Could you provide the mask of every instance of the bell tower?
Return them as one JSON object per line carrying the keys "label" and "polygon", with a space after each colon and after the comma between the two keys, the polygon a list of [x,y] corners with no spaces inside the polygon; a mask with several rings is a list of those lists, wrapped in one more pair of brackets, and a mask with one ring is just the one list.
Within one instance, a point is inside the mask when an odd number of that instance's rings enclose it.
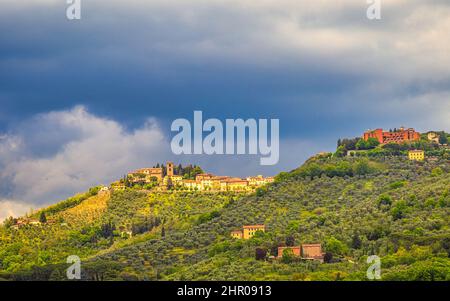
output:
{"label": "bell tower", "polygon": [[167,171],[167,175],[168,177],[172,177],[174,174],[174,164],[171,162],[167,162],[167,167],[166,165]]}

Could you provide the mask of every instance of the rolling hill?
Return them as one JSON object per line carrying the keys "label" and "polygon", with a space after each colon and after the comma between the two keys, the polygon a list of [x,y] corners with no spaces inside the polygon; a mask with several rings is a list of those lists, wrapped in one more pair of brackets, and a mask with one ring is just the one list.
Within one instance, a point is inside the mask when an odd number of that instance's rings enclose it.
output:
{"label": "rolling hill", "polygon": [[[279,174],[275,182],[250,194],[227,192],[151,192],[132,188],[100,194],[96,188],[36,213],[30,219],[43,219],[40,225],[27,224],[17,227],[13,220],[7,220],[0,229],[0,278],[7,280],[66,280],[66,257],[76,255],[82,259],[82,279],[93,280],[366,280],[367,256],[374,255],[380,256],[382,280],[450,280],[450,184],[448,156],[440,156],[421,162],[410,161],[403,156],[349,157],[318,155],[310,159],[302,166],[292,171]],[[284,256],[274,260],[279,246],[298,245],[303,243],[320,243],[327,254],[325,263]],[[230,232],[250,224],[266,224],[266,232],[257,234],[250,240],[237,240],[230,237]],[[262,250],[268,254],[263,258],[255,256],[256,250]]]}

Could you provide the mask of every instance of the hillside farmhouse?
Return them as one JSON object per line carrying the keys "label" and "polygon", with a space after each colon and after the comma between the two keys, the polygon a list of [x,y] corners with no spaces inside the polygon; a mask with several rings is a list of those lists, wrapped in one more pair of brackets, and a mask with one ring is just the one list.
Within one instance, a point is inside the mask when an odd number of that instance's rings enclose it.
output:
{"label": "hillside farmhouse", "polygon": [[278,253],[277,258],[282,258],[284,250],[292,250],[292,253],[297,257],[301,257],[302,259],[311,260],[318,260],[322,262],[324,258],[324,254],[322,250],[321,244],[303,244],[299,246],[287,247],[279,247],[278,249]]}

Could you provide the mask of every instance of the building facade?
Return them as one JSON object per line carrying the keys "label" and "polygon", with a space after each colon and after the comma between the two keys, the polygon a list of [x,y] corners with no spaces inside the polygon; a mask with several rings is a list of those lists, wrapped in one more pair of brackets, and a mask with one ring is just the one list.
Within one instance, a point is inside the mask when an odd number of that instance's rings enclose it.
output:
{"label": "building facade", "polygon": [[243,238],[243,234],[241,230],[236,230],[231,232],[231,237],[237,239],[241,239]]}
{"label": "building facade", "polygon": [[437,133],[433,132],[428,132],[427,134],[427,138],[428,140],[436,143],[439,144],[439,141],[440,137]]}
{"label": "building facade", "polygon": [[316,244],[303,244],[301,245],[302,251],[301,249],[302,257],[303,258],[308,259],[319,260],[323,260],[324,253],[322,251],[321,244]]}
{"label": "building facade", "polygon": [[253,237],[257,231],[260,231],[265,232],[265,225],[249,225],[247,226],[243,226],[243,239],[249,239]]}
{"label": "building facade", "polygon": [[408,158],[409,160],[418,161],[423,161],[425,158],[425,152],[422,150],[410,150],[408,153]]}
{"label": "building facade", "polygon": [[171,162],[167,162],[166,167],[166,174],[169,178],[170,177],[174,176],[174,164]]}
{"label": "building facade", "polygon": [[156,178],[158,182],[161,182],[163,178],[163,169],[161,168],[143,168],[134,171],[128,174],[128,176],[132,182],[142,182],[149,183],[154,179],[152,178]]}
{"label": "building facade", "polygon": [[244,225],[242,228],[242,230],[235,230],[231,232],[231,237],[238,239],[249,239],[253,237],[257,231],[260,231],[265,232],[265,225],[261,224],[259,225]]}
{"label": "building facade", "polygon": [[289,249],[292,250],[294,256],[301,257],[302,259],[311,260],[317,260],[323,262],[324,254],[321,247],[321,244],[315,243],[317,244],[303,244],[299,246],[287,247],[278,247],[278,251],[277,258],[282,258],[283,254],[284,251]]}
{"label": "building facade", "polygon": [[231,178],[221,181],[221,191],[245,191],[249,187],[248,182],[248,181],[238,178]]}
{"label": "building facade", "polygon": [[392,131],[383,131],[383,129],[368,130],[363,134],[363,138],[366,142],[370,138],[377,139],[380,144],[395,143],[399,143],[419,141],[420,139],[420,133],[416,132],[413,128],[404,129],[403,127],[398,130]]}
{"label": "building facade", "polygon": [[195,179],[196,181],[200,181],[209,180],[213,178],[214,176],[213,174],[205,173],[201,174],[196,175]]}
{"label": "building facade", "polygon": [[299,246],[295,246],[291,247],[278,247],[277,257],[280,258],[282,257],[285,250],[292,250],[293,255],[299,257],[301,257],[301,247]]}
{"label": "building facade", "polygon": [[264,185],[270,183],[274,182],[274,178],[273,177],[269,177],[265,178],[261,175],[259,175],[255,177],[247,177],[247,181],[249,186],[251,186],[255,187]]}

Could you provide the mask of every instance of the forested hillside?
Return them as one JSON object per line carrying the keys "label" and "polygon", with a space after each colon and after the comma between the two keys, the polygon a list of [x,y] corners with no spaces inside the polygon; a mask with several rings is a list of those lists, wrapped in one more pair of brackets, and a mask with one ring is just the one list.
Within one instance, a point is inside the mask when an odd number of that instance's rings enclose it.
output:
{"label": "forested hillside", "polygon": [[[82,259],[82,278],[88,280],[366,280],[367,255],[379,255],[382,262],[382,280],[450,280],[450,192],[449,161],[446,155],[422,162],[410,161],[403,156],[376,157],[370,158],[315,156],[298,169],[277,175],[275,183],[259,189],[253,194],[190,192],[151,192],[134,189],[103,194],[93,191],[66,205],[44,210],[46,220],[40,225],[27,225],[16,229],[10,219],[0,229],[0,278],[8,280],[65,280],[66,256],[77,255]],[[281,259],[273,259],[279,246],[297,245],[303,243],[321,243],[327,255],[324,263],[285,256]],[[266,224],[266,231],[248,240],[237,240],[230,237],[230,232],[247,224]],[[42,212],[35,212],[35,218],[42,217]]]}

